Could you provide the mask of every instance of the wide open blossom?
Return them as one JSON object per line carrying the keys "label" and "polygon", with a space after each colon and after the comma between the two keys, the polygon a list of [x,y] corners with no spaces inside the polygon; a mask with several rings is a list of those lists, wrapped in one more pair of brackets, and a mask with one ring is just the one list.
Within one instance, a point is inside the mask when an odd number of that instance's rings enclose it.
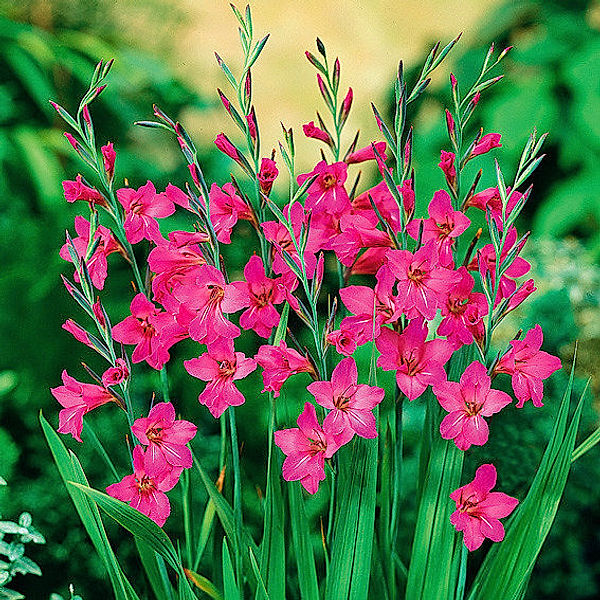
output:
{"label": "wide open blossom", "polygon": [[123,225],[127,239],[131,244],[135,244],[144,239],[155,242],[161,239],[160,231],[156,218],[165,218],[175,213],[175,207],[171,199],[165,193],[157,193],[154,184],[149,181],[136,190],[132,188],[122,188],[116,191],[117,198],[125,210],[125,220]]}
{"label": "wide open blossom", "polygon": [[144,514],[162,527],[170,513],[170,504],[165,492],[170,491],[176,484],[182,471],[181,467],[170,470],[157,470],[152,464],[146,465],[145,454],[142,447],[138,445],[133,449],[133,463],[134,473],[126,476],[119,482],[108,486],[106,490],[107,494],[127,503],[133,508]]}
{"label": "wide open blossom", "polygon": [[543,335],[541,327],[538,323],[534,328],[528,331],[524,339],[511,341],[511,350],[501,358],[495,368],[496,373],[506,373],[512,376],[512,387],[518,400],[517,408],[521,408],[527,400],[532,399],[534,406],[539,407],[543,406],[543,381],[562,366],[559,358],[540,350],[543,340]]}
{"label": "wide open blossom", "polygon": [[68,375],[67,371],[63,369],[62,376],[63,385],[50,389],[51,393],[63,408],[59,414],[59,424],[58,433],[70,434],[80,443],[84,415],[96,408],[106,403],[115,401],[115,397],[105,388],[97,385],[77,382],[73,377]]}
{"label": "wide open blossom", "polygon": [[262,345],[259,349],[255,357],[256,361],[263,369],[263,379],[264,387],[263,392],[274,392],[274,396],[278,397],[282,386],[289,377],[300,372],[305,372],[315,374],[314,368],[309,360],[294,349],[288,347],[285,341],[282,340],[278,346],[266,345]]}
{"label": "wide open blossom", "polygon": [[374,288],[366,286],[350,286],[340,289],[340,297],[345,306],[353,315],[342,319],[341,328],[353,330],[357,345],[361,345],[379,336],[382,325],[396,321],[401,314],[394,291],[395,278],[388,266],[384,265],[377,272],[377,282]]}
{"label": "wide open blossom", "polygon": [[308,189],[305,205],[305,210],[325,211],[340,214],[350,209],[351,206],[348,194],[344,186],[347,176],[347,165],[343,162],[339,162],[329,165],[324,161],[320,161],[310,173],[302,174],[297,177],[298,185],[302,185],[306,180],[318,174],[318,176]]}
{"label": "wide open blossom", "polygon": [[406,232],[414,239],[418,238],[420,228],[422,223],[422,243],[433,240],[438,249],[440,265],[444,267],[454,267],[453,252],[455,241],[470,225],[470,220],[460,211],[454,211],[451,199],[446,191],[440,190],[435,193],[428,208],[429,219],[415,219],[406,225]]}
{"label": "wide open blossom", "polygon": [[[98,289],[102,291],[107,274],[107,256],[122,249],[113,236],[109,229],[99,224],[94,235],[94,241],[99,240],[98,244],[92,256],[85,262],[93,285]],[[75,218],[74,224],[78,237],[72,239],[73,245],[79,257],[84,259],[88,249],[90,230],[90,223],[83,217],[78,215]],[[68,249],[68,243],[64,243],[59,253],[60,257],[69,262],[73,262]],[[75,271],[74,278],[76,282],[80,281],[77,271]]]}
{"label": "wide open blossom", "polygon": [[159,473],[165,470],[170,471],[173,467],[190,468],[193,464],[191,450],[186,446],[195,435],[197,430],[196,425],[184,420],[176,420],[174,407],[170,402],[156,403],[146,417],[136,419],[131,428],[133,433],[140,442],[147,447],[144,457],[145,466],[150,472]]}
{"label": "wide open blossom", "polygon": [[169,348],[179,341],[187,336],[185,329],[179,325],[171,314],[160,310],[140,292],[133,299],[130,306],[131,314],[112,328],[112,334],[115,341],[123,343],[136,345],[131,358],[133,363],[138,363],[145,360],[154,369],[160,370],[169,359]]}
{"label": "wide open blossom", "polygon": [[504,528],[499,519],[508,516],[516,507],[518,503],[517,499],[500,492],[490,492],[496,484],[497,475],[495,467],[491,464],[485,464],[477,469],[475,477],[473,481],[451,493],[450,498],[455,501],[457,510],[449,517],[457,531],[463,531],[465,545],[469,551],[474,551],[480,547],[486,537],[496,542],[504,540]]}
{"label": "wide open blossom", "polygon": [[307,389],[315,398],[316,402],[330,411],[323,422],[324,429],[329,429],[332,433],[340,435],[340,440],[347,442],[356,434],[365,438],[373,438],[377,436],[376,421],[372,411],[383,399],[385,392],[382,388],[357,383],[358,379],[357,367],[353,358],[344,358],[333,370],[330,381],[316,381],[308,385]]}
{"label": "wide open blossom", "polygon": [[297,419],[298,428],[294,428],[277,431],[274,434],[275,443],[286,455],[282,468],[283,476],[286,481],[299,481],[310,494],[317,493],[319,482],[325,479],[324,462],[325,458],[331,458],[341,445],[339,438],[325,424],[322,428],[317,419],[315,407],[307,401],[303,411]]}
{"label": "wide open blossom", "polygon": [[455,271],[441,267],[439,257],[434,241],[431,240],[416,251],[414,254],[407,250],[387,250],[388,266],[398,281],[398,288],[397,307],[409,318],[421,316],[428,320],[432,320],[435,316],[437,308],[443,305],[448,288],[457,283],[460,277]]}
{"label": "wide open blossom", "polygon": [[384,370],[395,370],[397,383],[401,391],[411,400],[418,398],[425,390],[428,385],[432,385],[447,379],[444,366],[449,359],[453,351],[452,345],[445,340],[437,339],[426,341],[428,330],[426,324],[418,319],[413,319],[401,334],[387,328],[382,328],[380,336],[376,340],[376,346],[381,354],[376,364]]}
{"label": "wide open blossom", "polygon": [[244,268],[244,274],[246,281],[236,281],[231,284],[232,294],[232,313],[247,307],[240,317],[240,326],[246,330],[253,329],[260,337],[268,338],[273,328],[279,324],[280,316],[274,305],[279,304],[285,300],[285,294],[281,285],[283,277],[272,279],[266,277],[263,261],[258,255],[253,255]]}
{"label": "wide open blossom", "polygon": [[512,398],[502,391],[491,389],[491,379],[487,373],[486,367],[476,360],[468,366],[460,378],[460,383],[449,381],[434,384],[433,391],[443,409],[450,413],[441,421],[440,432],[443,439],[453,439],[457,447],[461,450],[466,450],[472,445],[483,445],[487,442],[489,434],[488,426],[484,418],[493,415],[512,402]]}
{"label": "wide open blossom", "polygon": [[189,374],[208,383],[198,399],[200,403],[205,405],[216,419],[230,406],[239,406],[245,402],[245,398],[235,385],[236,381],[244,378],[256,369],[256,360],[248,358],[241,352],[235,352],[233,340],[221,338],[215,342],[208,345],[207,352],[194,359],[184,361],[184,365]]}
{"label": "wide open blossom", "polygon": [[457,271],[460,277],[459,281],[448,290],[445,301],[441,306],[441,312],[444,317],[437,330],[438,335],[445,336],[457,348],[463,345],[469,345],[473,340],[482,341],[486,329],[482,318],[488,313],[488,305],[484,294],[472,291],[475,283],[473,278],[462,265]]}
{"label": "wide open blossom", "polygon": [[226,284],[222,272],[210,265],[206,264],[199,267],[194,283],[189,282],[177,288],[174,292],[175,297],[180,301],[191,314],[186,319],[190,337],[196,341],[207,344],[212,343],[220,337],[229,338],[234,338],[240,335],[240,329],[227,319],[223,314],[233,312],[235,308],[231,301],[235,292],[231,286]]}
{"label": "wide open blossom", "polygon": [[252,219],[252,210],[248,205],[237,193],[234,187],[231,183],[226,183],[221,188],[215,183],[213,183],[209,193],[210,218],[219,242],[227,244],[231,243],[231,233],[235,225],[239,219],[246,220]]}

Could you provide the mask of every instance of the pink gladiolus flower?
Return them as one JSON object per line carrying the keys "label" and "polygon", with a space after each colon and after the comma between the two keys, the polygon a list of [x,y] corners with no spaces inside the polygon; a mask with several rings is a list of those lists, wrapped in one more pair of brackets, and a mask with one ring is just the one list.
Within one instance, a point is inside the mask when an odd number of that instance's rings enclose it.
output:
{"label": "pink gladiolus flower", "polygon": [[108,180],[111,181],[114,176],[115,163],[116,159],[116,154],[114,150],[112,142],[108,142],[107,144],[101,147],[101,151],[103,158],[104,168],[106,172]]}
{"label": "pink gladiolus flower", "polygon": [[500,142],[501,134],[497,133],[490,133],[483,136],[477,144],[476,144],[471,152],[470,157],[477,156],[488,152],[494,148],[501,147],[502,145]]}
{"label": "pink gladiolus flower", "polygon": [[234,344],[232,339],[221,338],[217,341],[207,346],[208,351],[197,358],[184,361],[184,365],[189,374],[204,381],[208,382],[204,390],[199,396],[198,401],[207,407],[213,416],[217,418],[230,406],[239,406],[245,402],[245,398],[235,385],[236,381],[244,378],[256,369],[256,361],[251,358],[247,358],[243,353],[234,351]]}
{"label": "pink gladiolus flower", "polygon": [[491,464],[485,464],[477,469],[475,477],[473,481],[451,493],[450,498],[455,501],[457,510],[449,517],[457,531],[464,531],[464,542],[469,551],[474,551],[480,547],[486,537],[496,542],[504,540],[504,528],[499,519],[508,516],[516,507],[518,503],[517,499],[500,492],[490,492],[496,484],[496,468]]}
{"label": "pink gladiolus flower", "polygon": [[420,224],[423,223],[422,238],[423,243],[433,240],[439,252],[440,265],[444,267],[450,267],[454,266],[453,249],[455,245],[455,239],[467,230],[471,221],[460,211],[453,210],[451,199],[447,192],[440,190],[435,193],[428,207],[429,219],[416,219],[407,224],[406,231],[413,239],[418,239]]}
{"label": "pink gladiolus flower", "polygon": [[512,386],[518,400],[517,408],[521,408],[527,400],[532,399],[534,406],[539,407],[543,406],[543,380],[562,367],[560,359],[546,352],[540,350],[543,340],[543,333],[539,324],[532,329],[528,331],[524,339],[511,341],[511,350],[500,359],[495,369],[496,373],[506,373],[512,376]]}
{"label": "pink gladiolus flower", "polygon": [[438,165],[444,173],[447,182],[450,188],[454,189],[456,181],[455,155],[453,152],[441,151],[441,159]]}
{"label": "pink gladiolus flower", "polygon": [[151,472],[158,473],[165,471],[170,471],[174,468],[192,468],[192,454],[187,445],[195,435],[197,430],[196,425],[184,420],[176,420],[174,406],[169,402],[154,404],[147,417],[136,419],[131,428],[133,433],[142,445],[148,446],[144,456],[144,464],[146,469]]}
{"label": "pink gladiolus flower", "polygon": [[332,142],[330,135],[326,132],[315,126],[314,121],[311,122],[302,126],[305,136],[309,138],[317,139],[326,143],[329,144]]}
{"label": "pink gladiolus flower", "polygon": [[[378,221],[377,216],[373,210],[369,197],[372,199],[378,210],[383,218],[391,227],[395,232],[399,231],[400,222],[398,205],[389,190],[385,181],[382,181],[374,187],[362,193],[355,198],[352,203],[353,210],[358,212],[358,214],[365,214],[370,216],[374,227]],[[405,199],[403,195],[403,202],[405,210],[407,209]]]}
{"label": "pink gladiolus flower", "polygon": [[161,369],[170,357],[168,349],[176,343],[187,336],[185,330],[177,323],[172,315],[159,309],[140,292],[132,300],[130,308],[132,314],[112,328],[112,334],[115,341],[123,343],[136,345],[132,355],[132,363],[138,363],[145,360],[150,366],[157,370]]}
{"label": "pink gladiolus flower", "polygon": [[327,342],[334,345],[337,352],[345,356],[351,356],[357,348],[357,343],[356,332],[354,328],[347,328],[341,325],[340,324],[340,329],[330,332],[327,336]]}
{"label": "pink gladiolus flower", "polygon": [[285,300],[285,294],[281,286],[282,278],[272,279],[266,277],[264,266],[261,257],[253,255],[244,268],[244,274],[246,281],[239,281],[231,283],[232,297],[230,311],[235,312],[243,308],[247,308],[240,317],[240,326],[246,330],[253,329],[260,337],[268,338],[273,328],[279,324],[280,316],[274,305],[279,304]]}
{"label": "pink gladiolus flower", "polygon": [[63,385],[50,389],[51,393],[63,408],[59,414],[59,424],[58,433],[69,434],[80,443],[84,415],[103,404],[116,401],[109,391],[102,387],[97,385],[78,382],[64,370],[62,374]]}
{"label": "pink gladiolus flower", "polygon": [[226,285],[223,274],[213,266],[206,264],[200,266],[195,281],[178,287],[174,292],[176,298],[185,305],[188,310],[192,311],[193,315],[189,323],[189,336],[196,341],[207,344],[214,342],[220,337],[229,338],[234,338],[240,335],[240,331],[238,327],[225,318],[224,313],[235,312],[235,305],[231,302],[234,298],[235,291],[230,285]]}
{"label": "pink gladiolus flower", "polygon": [[[104,283],[107,276],[107,256],[120,250],[120,245],[113,237],[109,229],[99,224],[94,235],[94,240],[100,240],[98,245],[94,253],[86,263],[92,283],[99,290],[103,289]],[[75,227],[78,237],[72,240],[76,251],[79,257],[85,258],[89,242],[90,224],[83,216],[75,216]],[[69,262],[73,262],[68,249],[68,244],[64,244],[59,253],[60,257]],[[80,282],[77,270],[74,275],[75,282]]]}
{"label": "pink gladiolus flower", "polygon": [[457,447],[461,450],[467,450],[472,445],[482,446],[487,442],[489,434],[488,426],[484,418],[493,415],[512,402],[512,398],[507,394],[501,391],[491,389],[491,380],[484,365],[476,361],[468,366],[460,378],[460,383],[449,381],[434,384],[433,391],[443,409],[450,413],[441,421],[440,432],[443,439],[453,439]]}
{"label": "pink gladiolus flower", "polygon": [[444,317],[437,330],[438,335],[446,336],[455,348],[472,343],[473,339],[482,339],[485,329],[483,318],[488,312],[488,305],[484,294],[477,292],[472,292],[475,281],[462,265],[457,271],[461,279],[448,290],[445,302],[440,307]]}
{"label": "pink gladiolus flower", "polygon": [[450,357],[453,351],[452,345],[445,340],[437,339],[425,342],[428,332],[427,326],[417,319],[413,319],[401,334],[387,328],[382,328],[380,336],[376,340],[376,346],[381,354],[376,363],[384,370],[395,370],[397,383],[401,391],[411,400],[418,398],[428,386],[448,379],[443,367]]}
{"label": "pink gladiolus flower", "polygon": [[421,316],[428,320],[432,320],[435,316],[437,308],[443,304],[448,288],[457,283],[461,277],[454,271],[441,267],[439,263],[439,256],[434,242],[430,241],[413,253],[406,250],[388,250],[387,255],[389,268],[398,280],[398,291],[397,306],[409,318]]}
{"label": "pink gladiolus flower", "polygon": [[115,193],[125,212],[124,228],[128,241],[133,245],[144,239],[157,243],[161,239],[159,227],[156,218],[162,218],[167,217],[174,213],[175,209],[173,202],[163,193],[157,194],[155,186],[149,181],[137,190],[130,188],[121,188]]}
{"label": "pink gladiolus flower", "polygon": [[275,161],[267,158],[262,158],[259,172],[257,175],[259,182],[261,192],[267,196],[270,194],[273,184],[279,173]]}
{"label": "pink gladiolus flower", "polygon": [[346,156],[345,161],[348,164],[354,164],[363,162],[369,160],[376,160],[376,155],[373,146],[374,145],[381,158],[384,162],[387,158],[385,151],[387,146],[385,142],[376,142],[353,152]]}
{"label": "pink gladiolus flower", "polygon": [[74,181],[67,180],[62,182],[65,198],[69,204],[78,200],[83,200],[95,204],[106,206],[106,201],[102,195],[94,188],[83,184],[82,177],[79,173]]}
{"label": "pink gladiolus flower", "polygon": [[256,361],[263,369],[263,379],[264,387],[263,392],[274,392],[274,396],[278,397],[282,386],[289,377],[300,372],[306,372],[315,375],[314,368],[308,359],[300,354],[295,350],[287,347],[286,342],[282,340],[278,346],[262,345],[259,349],[255,357]]}
{"label": "pink gladiolus flower", "polygon": [[252,212],[250,208],[244,200],[238,196],[235,189],[231,183],[227,183],[221,188],[213,183],[209,194],[210,204],[210,217],[219,241],[227,244],[231,243],[230,235],[235,225],[239,219],[248,220],[252,219]]}
{"label": "pink gladiolus flower", "polygon": [[310,186],[307,191],[307,198],[305,204],[305,210],[315,210],[331,212],[336,214],[340,214],[350,209],[351,206],[348,194],[344,186],[347,176],[347,165],[343,162],[339,162],[329,165],[324,161],[320,161],[310,173],[302,174],[297,177],[298,186],[315,175],[319,175],[316,179]]}
{"label": "pink gladiolus flower", "polygon": [[375,417],[372,412],[373,408],[382,401],[385,391],[381,388],[357,383],[358,377],[357,367],[353,358],[345,358],[334,369],[331,376],[331,381],[316,381],[308,385],[307,389],[315,398],[318,404],[330,410],[323,423],[324,428],[340,436],[339,441],[347,442],[356,434],[365,438],[375,438],[377,434]]}
{"label": "pink gladiolus flower", "polygon": [[307,401],[303,411],[297,419],[298,428],[281,430],[274,433],[275,443],[286,455],[282,470],[284,480],[289,481],[299,480],[308,493],[313,494],[318,491],[319,482],[325,479],[324,458],[331,458],[341,445],[329,428],[325,426],[321,427],[317,420],[315,407]]}
{"label": "pink gladiolus flower", "polygon": [[117,385],[126,380],[129,376],[129,372],[125,360],[117,357],[115,366],[106,370],[102,376],[102,383],[106,388]]}
{"label": "pink gladiolus flower", "polygon": [[181,467],[171,470],[156,471],[146,466],[144,452],[139,444],[133,451],[133,461],[134,473],[126,476],[119,482],[108,486],[105,491],[111,496],[127,503],[162,527],[170,513],[170,504],[165,492],[170,491],[176,484],[182,471]]}
{"label": "pink gladiolus flower", "polygon": [[228,138],[225,134],[221,133],[216,136],[215,142],[214,142],[218,149],[236,162],[240,162],[240,155],[238,150]]}
{"label": "pink gladiolus flower", "polygon": [[[166,188],[164,194],[170,201],[179,206],[191,212],[190,197],[182,190],[176,186],[169,183]],[[202,202],[201,198],[199,201]]]}
{"label": "pink gladiolus flower", "polygon": [[86,345],[91,348],[95,349],[90,340],[88,333],[81,327],[77,323],[68,318],[62,326],[63,330],[64,329],[68,332],[78,341]]}

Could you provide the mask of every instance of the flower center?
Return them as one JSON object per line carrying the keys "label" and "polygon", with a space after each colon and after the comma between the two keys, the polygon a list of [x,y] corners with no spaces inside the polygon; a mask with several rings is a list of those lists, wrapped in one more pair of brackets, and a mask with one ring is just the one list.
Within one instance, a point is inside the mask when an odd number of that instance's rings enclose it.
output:
{"label": "flower center", "polygon": [[154,480],[145,475],[140,480],[136,479],[140,493],[149,493],[156,489],[154,482]]}
{"label": "flower center", "polygon": [[154,428],[150,428],[146,433],[146,436],[150,442],[156,442],[161,440],[162,438],[162,434],[163,428],[159,427],[152,427]]}
{"label": "flower center", "polygon": [[323,176],[322,180],[323,186],[327,189],[329,189],[335,186],[337,181],[335,177],[331,174],[328,173]]}
{"label": "flower center", "polygon": [[234,361],[233,363],[227,360],[219,362],[219,375],[224,378],[230,378],[235,374],[236,370],[236,364]]}

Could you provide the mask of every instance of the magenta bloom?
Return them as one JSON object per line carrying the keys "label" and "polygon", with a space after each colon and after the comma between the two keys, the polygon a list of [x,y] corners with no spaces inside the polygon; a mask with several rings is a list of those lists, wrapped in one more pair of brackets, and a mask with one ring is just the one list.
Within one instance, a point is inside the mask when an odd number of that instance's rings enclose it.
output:
{"label": "magenta bloom", "polygon": [[172,215],[175,211],[175,206],[165,193],[158,194],[152,182],[148,182],[137,190],[130,188],[124,188],[117,190],[116,195],[125,212],[124,228],[128,240],[131,244],[135,244],[145,239],[158,243],[161,238],[159,227],[156,218],[163,218]]}
{"label": "magenta bloom", "polygon": [[68,319],[63,323],[62,328],[68,332],[78,341],[84,344],[93,349],[96,349],[91,342],[89,335],[84,329],[71,319]]}
{"label": "magenta bloom", "polygon": [[111,496],[127,503],[162,527],[170,513],[170,504],[165,492],[170,491],[176,484],[182,471],[181,467],[170,470],[157,471],[151,465],[146,465],[145,456],[142,446],[137,445],[133,451],[133,461],[134,473],[126,476],[119,482],[108,486],[105,491]]}
{"label": "magenta bloom", "polygon": [[263,392],[274,392],[274,396],[278,397],[282,386],[289,377],[300,372],[307,372],[315,375],[314,368],[308,359],[300,354],[295,350],[287,347],[286,342],[282,340],[278,346],[262,345],[259,349],[255,357],[256,361],[263,369],[263,379],[264,387]]}
{"label": "magenta bloom", "polygon": [[298,185],[300,185],[315,175],[319,175],[307,190],[307,198],[305,204],[306,210],[315,210],[331,212],[337,214],[341,214],[350,208],[350,202],[348,194],[344,186],[347,176],[347,165],[343,162],[339,162],[329,165],[324,161],[320,161],[310,173],[298,175],[297,179]]}
{"label": "magenta bloom", "polygon": [[176,289],[174,293],[176,298],[185,305],[188,310],[192,311],[192,317],[189,323],[189,335],[196,341],[207,344],[216,341],[219,337],[232,338],[239,336],[240,332],[238,327],[225,318],[224,314],[235,311],[235,305],[231,302],[235,292],[231,286],[226,284],[223,274],[213,266],[206,264],[200,266],[194,283],[183,285]]}
{"label": "magenta bloom", "polygon": [[67,180],[62,182],[65,198],[69,204],[78,200],[83,200],[95,204],[106,206],[106,202],[103,196],[94,188],[86,185],[82,180],[82,177],[79,173],[74,181]]}
{"label": "magenta bloom", "polygon": [[528,331],[524,339],[511,341],[511,350],[501,358],[494,370],[499,373],[506,373],[512,375],[512,384],[514,392],[518,400],[517,408],[521,408],[527,400],[532,399],[534,406],[539,407],[543,406],[543,380],[548,378],[552,373],[560,369],[562,365],[559,358],[540,350],[543,340],[543,333],[539,324],[532,329]]}
{"label": "magenta bloom", "polygon": [[102,405],[116,400],[107,389],[97,385],[78,382],[64,370],[62,374],[63,385],[50,389],[51,393],[63,408],[59,414],[59,424],[58,433],[71,434],[77,441],[81,442],[81,434],[83,426],[83,418],[85,414]]}
{"label": "magenta bloom", "polygon": [[116,154],[112,142],[108,142],[107,144],[101,147],[101,151],[103,158],[103,162],[105,171],[107,175],[108,180],[111,181],[114,176],[115,163],[116,159]]}
{"label": "magenta bloom", "polygon": [[224,184],[222,188],[213,183],[209,192],[210,208],[210,218],[219,241],[227,244],[231,243],[230,235],[235,225],[239,219],[249,220],[252,215],[251,210],[244,200],[237,195],[235,189],[231,183]]}
{"label": "magenta bloom", "polygon": [[235,385],[236,381],[244,378],[256,369],[256,361],[251,358],[247,358],[243,353],[234,351],[234,344],[232,339],[221,338],[207,347],[208,351],[197,358],[184,361],[184,365],[189,374],[204,381],[208,382],[204,390],[199,396],[199,402],[207,406],[212,415],[217,418],[230,406],[239,406],[245,402],[245,398]]}
{"label": "magenta bloom", "polygon": [[326,143],[329,144],[333,141],[332,140],[328,133],[315,126],[314,121],[311,122],[302,126],[305,136],[309,138],[317,139]]}
{"label": "magenta bloom", "polygon": [[482,446],[487,442],[489,434],[488,426],[483,417],[488,417],[496,413],[512,402],[512,398],[502,391],[491,389],[491,380],[484,365],[476,360],[468,366],[460,378],[460,383],[449,381],[434,384],[433,391],[441,406],[450,413],[441,421],[440,432],[443,439],[453,439],[457,447],[461,450],[466,450],[472,445]]}
{"label": "magenta bloom", "polygon": [[270,194],[273,184],[279,173],[275,161],[267,158],[262,158],[259,172],[257,175],[261,192],[267,196]]}
{"label": "magenta bloom", "polygon": [[229,157],[237,162],[241,161],[240,153],[235,146],[224,133],[219,133],[214,142],[218,149]]}
{"label": "magenta bloom", "polygon": [[486,537],[496,542],[504,540],[504,528],[499,519],[510,515],[519,503],[517,499],[500,492],[490,492],[496,483],[496,468],[491,464],[485,464],[477,469],[475,477],[473,481],[451,493],[450,498],[455,501],[457,510],[449,517],[457,531],[463,531],[465,544],[469,551],[474,551],[480,547]]}
{"label": "magenta bloom", "polygon": [[129,376],[129,371],[126,363],[123,358],[117,358],[115,366],[111,367],[104,372],[102,376],[102,383],[106,388],[117,385],[126,380]]}
{"label": "magenta bloom", "polygon": [[334,369],[331,376],[331,381],[315,381],[306,388],[315,398],[318,404],[330,410],[323,423],[324,427],[333,433],[340,435],[340,440],[347,442],[356,434],[365,438],[373,438],[377,437],[376,420],[371,410],[384,399],[385,391],[381,388],[361,384],[357,384],[358,376],[356,363],[353,358],[345,358]]}
{"label": "magenta bloom", "polygon": [[282,467],[283,477],[286,481],[294,481],[299,480],[308,493],[313,494],[318,491],[319,482],[325,479],[324,458],[331,458],[341,445],[338,440],[327,426],[321,427],[317,420],[315,407],[307,401],[303,411],[297,419],[298,428],[281,430],[274,433],[275,444],[287,455]]}
{"label": "magenta bloom", "polygon": [[452,206],[451,198],[446,191],[440,190],[435,193],[428,207],[429,219],[416,219],[407,224],[406,231],[412,238],[417,239],[419,234],[420,224],[423,223],[422,239],[423,243],[433,240],[439,252],[440,265],[444,267],[450,267],[454,266],[453,251],[455,240],[470,226],[470,220],[460,211],[455,211]]}
{"label": "magenta bloom", "polygon": [[131,428],[133,433],[142,445],[148,446],[144,456],[145,467],[152,472],[159,473],[165,470],[170,471],[175,467],[188,468],[192,466],[192,454],[187,445],[195,435],[197,430],[196,425],[184,420],[176,420],[174,406],[169,402],[154,404],[147,417],[136,419]]}
{"label": "magenta bloom", "polygon": [[494,148],[501,147],[502,145],[500,142],[501,134],[497,133],[490,133],[483,136],[480,140],[475,146],[471,152],[470,156],[472,157],[480,155],[488,152]]}
{"label": "magenta bloom", "polygon": [[[103,289],[104,283],[107,276],[107,256],[120,250],[120,246],[117,241],[113,238],[111,231],[106,227],[99,225],[94,235],[94,240],[99,240],[98,246],[91,257],[86,263],[92,283],[99,290]],[[88,246],[90,230],[90,223],[83,217],[79,215],[75,217],[75,229],[78,235],[78,237],[72,239],[77,255],[81,258],[85,258]],[[72,262],[67,243],[60,248],[59,256],[68,262]],[[75,270],[74,278],[76,282],[79,282],[79,275]]]}
{"label": "magenta bloom", "polygon": [[430,241],[414,253],[404,250],[387,250],[388,265],[392,272],[398,280],[398,291],[397,306],[409,318],[421,316],[428,320],[432,320],[435,316],[437,308],[443,304],[448,288],[457,283],[460,277],[455,271],[445,268],[440,265],[438,252],[433,241]]}
{"label": "magenta bloom", "polygon": [[385,153],[386,147],[386,142],[376,142],[353,152],[346,156],[345,161],[348,164],[360,163],[369,160],[376,160],[376,155],[373,146],[373,144],[384,162],[388,158]]}
{"label": "magenta bloom", "polygon": [[411,400],[418,398],[425,390],[428,385],[432,385],[448,379],[443,367],[453,352],[452,345],[445,340],[436,339],[425,342],[428,332],[427,325],[416,319],[411,321],[401,334],[387,328],[382,328],[380,336],[376,340],[376,346],[381,354],[376,364],[384,370],[395,370],[397,383],[401,391]]}
{"label": "magenta bloom", "polygon": [[455,155],[453,152],[441,151],[441,159],[438,165],[444,174],[449,187],[453,189],[456,183]]}
{"label": "magenta bloom", "polygon": [[355,328],[350,327],[346,328],[340,324],[340,329],[330,332],[327,336],[327,342],[335,346],[337,352],[347,357],[353,354],[357,347],[357,341]]}
{"label": "magenta bloom", "polygon": [[127,317],[112,328],[112,334],[115,341],[123,343],[136,345],[132,355],[132,362],[137,363],[145,360],[151,367],[160,370],[170,357],[168,349],[176,343],[187,336],[185,331],[175,320],[171,314],[161,311],[140,292],[132,300],[130,307],[132,315]]}
{"label": "magenta bloom", "polygon": [[246,330],[253,329],[260,337],[268,338],[273,328],[279,324],[280,316],[274,305],[279,304],[285,300],[285,294],[281,286],[282,278],[272,279],[266,277],[264,266],[261,257],[253,255],[244,268],[245,281],[232,282],[231,286],[232,294],[231,306],[232,313],[247,307],[240,317],[240,326]]}

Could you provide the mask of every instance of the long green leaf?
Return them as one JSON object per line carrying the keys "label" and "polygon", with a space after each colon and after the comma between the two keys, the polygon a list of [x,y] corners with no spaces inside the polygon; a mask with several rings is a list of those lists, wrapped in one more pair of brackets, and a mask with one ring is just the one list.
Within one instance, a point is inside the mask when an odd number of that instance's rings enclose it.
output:
{"label": "long green leaf", "polygon": [[236,582],[235,575],[228,547],[226,538],[223,538],[223,547],[222,556],[224,591],[224,600],[241,600],[240,591]]}
{"label": "long green leaf", "polygon": [[141,562],[151,587],[157,600],[173,600],[173,590],[167,574],[164,562],[158,553],[148,546],[148,544],[136,537],[135,542]]}

